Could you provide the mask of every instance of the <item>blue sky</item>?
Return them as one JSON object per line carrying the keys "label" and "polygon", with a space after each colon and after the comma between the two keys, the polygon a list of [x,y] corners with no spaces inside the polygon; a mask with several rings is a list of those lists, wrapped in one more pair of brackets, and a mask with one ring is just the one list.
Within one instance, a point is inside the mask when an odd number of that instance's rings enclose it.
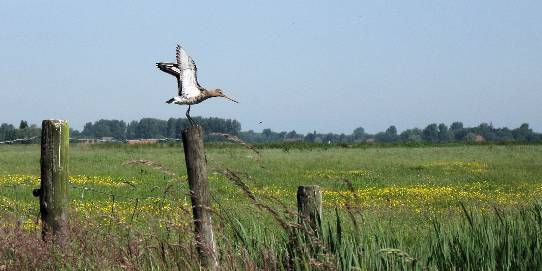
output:
{"label": "blue sky", "polygon": [[542,130],[542,1],[245,1],[35,1],[7,0],[0,3],[0,122],[17,123],[22,119],[35,123],[48,118],[68,119],[74,128],[80,129],[85,122],[104,118],[130,121],[144,117],[184,117],[185,107],[164,104],[176,91],[175,79],[155,69],[154,62],[173,60],[176,42],[180,42],[198,63],[198,79],[203,86],[220,88],[241,103],[235,104],[222,99],[212,99],[192,108],[192,115],[213,116],[238,119],[245,129],[262,129],[331,132],[350,132],[360,125],[370,132],[383,130],[394,124],[400,130],[432,123],[462,121],[469,126],[488,121],[498,126],[516,127],[527,121],[537,132]]}

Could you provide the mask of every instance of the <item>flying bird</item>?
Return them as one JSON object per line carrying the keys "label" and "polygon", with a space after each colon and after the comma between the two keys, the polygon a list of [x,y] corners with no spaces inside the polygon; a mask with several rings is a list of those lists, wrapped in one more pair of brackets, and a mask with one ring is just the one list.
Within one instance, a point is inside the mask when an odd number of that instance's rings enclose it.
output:
{"label": "flying bird", "polygon": [[162,71],[176,77],[178,86],[178,95],[166,101],[166,103],[171,104],[188,105],[188,109],[186,112],[186,117],[193,126],[194,122],[190,116],[190,109],[191,105],[200,103],[211,97],[223,97],[231,101],[238,103],[237,101],[223,94],[222,90],[217,88],[215,89],[205,89],[198,83],[197,76],[197,68],[194,61],[180,45],[177,45],[176,52],[176,62],[162,62],[156,63],[157,67]]}

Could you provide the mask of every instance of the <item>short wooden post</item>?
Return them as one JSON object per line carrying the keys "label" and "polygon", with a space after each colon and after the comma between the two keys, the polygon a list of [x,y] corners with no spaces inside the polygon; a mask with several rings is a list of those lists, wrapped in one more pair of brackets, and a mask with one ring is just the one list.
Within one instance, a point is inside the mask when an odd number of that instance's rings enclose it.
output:
{"label": "short wooden post", "polygon": [[199,126],[193,126],[182,131],[182,137],[186,164],[190,190],[197,247],[203,267],[208,270],[214,270],[218,265],[216,247],[212,227],[210,197],[206,164],[206,159],[204,151],[203,138],[203,129]]}
{"label": "short wooden post", "polygon": [[67,242],[67,215],[68,193],[68,168],[69,128],[68,123],[63,120],[44,120],[42,123],[41,148],[41,187],[33,194],[40,197],[40,211],[42,223],[42,233],[44,238],[51,234],[62,246]]}
{"label": "short wooden post", "polygon": [[321,228],[322,214],[322,198],[321,194],[320,187],[316,185],[309,185],[305,186],[299,186],[297,192],[297,203],[300,223],[310,227],[314,232],[320,232]]}

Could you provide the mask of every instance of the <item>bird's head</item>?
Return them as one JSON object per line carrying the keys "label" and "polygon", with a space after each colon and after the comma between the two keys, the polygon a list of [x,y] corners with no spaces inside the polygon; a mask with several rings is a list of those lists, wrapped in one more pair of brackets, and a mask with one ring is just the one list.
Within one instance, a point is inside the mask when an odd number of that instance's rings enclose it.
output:
{"label": "bird's head", "polygon": [[223,94],[222,90],[217,88],[208,92],[214,97],[223,97],[227,99],[236,103],[238,103],[239,102],[229,97],[224,94]]}

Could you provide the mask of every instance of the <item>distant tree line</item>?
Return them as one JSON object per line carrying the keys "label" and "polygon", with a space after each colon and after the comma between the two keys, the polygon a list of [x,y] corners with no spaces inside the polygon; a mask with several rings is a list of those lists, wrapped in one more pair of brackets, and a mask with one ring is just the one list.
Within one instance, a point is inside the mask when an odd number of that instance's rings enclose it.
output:
{"label": "distant tree line", "polygon": [[[380,142],[388,143],[401,142],[421,142],[438,143],[461,142],[478,142],[482,141],[495,142],[529,142],[542,141],[542,134],[534,132],[526,122],[516,129],[494,127],[490,124],[482,123],[475,127],[466,127],[460,122],[454,122],[448,127],[445,123],[438,124],[434,123],[427,125],[424,129],[414,128],[405,130],[399,133],[393,125],[384,131],[373,134],[366,133],[363,127],[355,128],[351,134],[321,133],[314,132],[305,134],[298,133],[294,131],[286,132],[276,132],[266,128],[262,132],[248,131],[241,131],[241,124],[236,120],[217,118],[207,118],[195,117],[194,119],[203,127],[206,134],[215,132],[233,134],[250,143],[259,143],[301,141],[319,143],[337,143]],[[93,122],[86,123],[82,131],[71,129],[71,137],[95,139],[110,138],[123,141],[129,139],[157,139],[168,138],[177,139],[181,138],[181,130],[190,126],[189,122],[183,118],[172,118],[165,120],[150,118],[144,118],[138,121],[125,122],[121,120],[109,120],[103,119]],[[26,138],[35,138],[35,141],[20,141],[16,143],[25,143],[38,142],[41,129],[34,124],[30,125],[23,119],[18,127],[4,123],[0,125],[0,142]],[[222,138],[212,137],[207,138],[213,140],[219,140]]]}
{"label": "distant tree line", "polygon": [[296,131],[284,132],[275,132],[269,129],[264,129],[260,134],[251,130],[241,132],[240,135],[245,141],[257,143],[288,141],[301,141],[321,143],[332,143],[343,142],[347,143],[364,142],[383,142],[387,143],[402,142],[423,142],[438,143],[461,142],[479,142],[483,141],[496,142],[527,142],[542,141],[542,134],[534,132],[526,122],[519,127],[514,129],[510,129],[506,127],[500,128],[495,128],[491,124],[483,123],[476,127],[464,127],[463,122],[454,122],[448,127],[445,123],[438,124],[434,123],[427,125],[424,129],[414,128],[398,133],[397,128],[392,125],[385,131],[374,134],[365,133],[365,129],[361,127],[355,128],[351,134],[321,133],[313,132],[305,135],[296,133]]}
{"label": "distant tree line", "polygon": [[[189,122],[183,118],[171,118],[167,121],[153,118],[144,118],[138,121],[132,121],[128,123],[121,120],[111,120],[101,119],[93,123],[89,122],[85,124],[82,131],[70,129],[70,137],[73,138],[97,139],[110,138],[121,141],[131,139],[159,139],[168,138],[177,139],[181,138],[181,130],[190,126]],[[16,143],[34,143],[39,142],[39,137],[41,133],[41,129],[34,124],[29,126],[27,122],[22,120],[18,128],[11,124],[4,123],[0,125],[0,142],[16,140],[17,139],[27,139],[34,138],[34,140],[20,141]],[[194,117],[193,119],[202,126],[206,134],[215,132],[226,133],[234,135],[239,135],[241,128],[241,124],[236,120],[216,118],[208,118]]]}
{"label": "distant tree line", "polygon": [[[189,122],[183,118],[171,118],[167,121],[153,118],[144,118],[138,121],[132,121],[128,124],[123,121],[115,120],[108,120],[102,119],[93,123],[86,123],[81,133],[76,131],[72,132],[72,137],[87,138],[97,138],[112,137],[118,140],[135,139],[153,139],[170,138],[177,139],[181,138],[181,130],[190,126]],[[193,119],[200,125],[201,125],[206,133],[218,132],[239,135],[241,128],[241,124],[236,120],[216,118],[206,118],[194,117]]]}

